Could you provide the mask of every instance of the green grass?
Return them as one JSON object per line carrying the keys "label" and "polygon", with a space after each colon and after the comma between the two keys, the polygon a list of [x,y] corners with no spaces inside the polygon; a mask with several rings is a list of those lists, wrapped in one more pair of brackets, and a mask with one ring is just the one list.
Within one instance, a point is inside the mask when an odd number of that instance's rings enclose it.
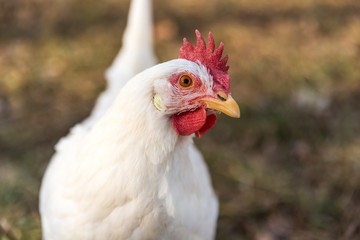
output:
{"label": "green grass", "polygon": [[[309,0],[279,1],[252,0],[234,1],[172,1],[156,0],[154,4],[156,51],[160,61],[176,58],[184,36],[194,43],[194,28],[203,32],[212,31],[217,43],[224,41],[232,78],[232,94],[240,105],[242,116],[239,120],[221,116],[215,128],[196,142],[206,157],[212,176],[213,183],[221,203],[217,239],[303,239],[360,239],[360,107],[360,3],[356,1]],[[105,86],[103,75],[118,51],[129,5],[129,1],[98,1],[56,0],[50,2],[34,0],[25,1],[0,1],[0,223],[0,239],[40,239],[41,234],[38,210],[38,193],[42,174],[53,152],[53,145],[76,123],[88,116],[96,98]]]}

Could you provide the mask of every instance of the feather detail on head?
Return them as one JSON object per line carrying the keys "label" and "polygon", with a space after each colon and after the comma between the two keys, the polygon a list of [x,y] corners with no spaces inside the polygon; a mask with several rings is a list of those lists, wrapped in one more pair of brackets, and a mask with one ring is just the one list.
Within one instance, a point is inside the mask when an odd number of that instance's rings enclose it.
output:
{"label": "feather detail on head", "polygon": [[200,32],[196,29],[197,42],[195,46],[188,42],[186,38],[183,39],[183,45],[180,49],[179,54],[179,58],[186,59],[195,62],[199,62],[207,68],[212,76],[215,83],[218,83],[215,85],[220,85],[221,90],[229,94],[230,82],[230,76],[228,73],[229,66],[226,65],[228,59],[228,55],[221,59],[224,47],[224,44],[221,42],[218,48],[215,51],[215,44],[214,39],[210,31],[208,37],[208,47],[206,47],[206,44]]}

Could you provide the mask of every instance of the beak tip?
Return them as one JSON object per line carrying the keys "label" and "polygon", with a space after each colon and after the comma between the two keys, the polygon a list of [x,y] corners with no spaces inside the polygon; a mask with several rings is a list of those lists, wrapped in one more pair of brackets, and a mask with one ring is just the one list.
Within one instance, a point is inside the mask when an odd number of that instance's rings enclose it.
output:
{"label": "beak tip", "polygon": [[234,118],[240,118],[241,114],[239,108],[238,111],[236,111],[233,115]]}

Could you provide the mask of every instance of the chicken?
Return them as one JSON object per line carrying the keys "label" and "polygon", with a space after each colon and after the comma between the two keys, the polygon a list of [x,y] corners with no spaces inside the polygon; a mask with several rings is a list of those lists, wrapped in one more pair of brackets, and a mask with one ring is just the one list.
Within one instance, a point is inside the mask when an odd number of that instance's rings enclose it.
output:
{"label": "chicken", "polygon": [[[240,111],[230,92],[230,76],[227,71],[227,55],[221,60],[223,49],[223,43],[215,50],[214,40],[210,32],[207,47],[199,31],[196,31],[197,43],[195,47],[185,39],[180,51],[179,58],[153,66],[132,77],[132,75],[155,62],[150,44],[140,44],[140,33],[151,35],[151,31],[143,30],[133,21],[135,16],[145,19],[150,16],[149,9],[149,1],[135,0],[132,4],[122,50],[107,73],[109,87],[98,101],[90,117],[73,128],[68,136],[62,138],[56,146],[56,151],[44,175],[40,192],[40,207],[43,235],[45,240],[91,239],[214,239],[218,210],[218,202],[213,190],[207,168],[201,155],[194,145],[192,139],[194,135],[200,137],[213,127],[216,121],[215,113],[222,112],[232,117],[240,117]],[[122,56],[130,57],[128,64]],[[136,44],[139,44],[144,48],[136,48]],[[135,51],[132,57],[131,49]]]}

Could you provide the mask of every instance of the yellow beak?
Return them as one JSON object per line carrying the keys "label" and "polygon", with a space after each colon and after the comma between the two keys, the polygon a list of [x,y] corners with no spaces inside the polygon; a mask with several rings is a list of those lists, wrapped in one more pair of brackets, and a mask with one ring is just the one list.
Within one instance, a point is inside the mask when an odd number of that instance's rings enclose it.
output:
{"label": "yellow beak", "polygon": [[238,118],[240,117],[240,110],[238,105],[231,95],[226,96],[226,94],[220,91],[217,95],[221,97],[219,99],[209,98],[205,98],[197,100],[200,102],[204,102],[207,104],[207,108],[216,110],[222,112],[227,115],[231,117]]}

